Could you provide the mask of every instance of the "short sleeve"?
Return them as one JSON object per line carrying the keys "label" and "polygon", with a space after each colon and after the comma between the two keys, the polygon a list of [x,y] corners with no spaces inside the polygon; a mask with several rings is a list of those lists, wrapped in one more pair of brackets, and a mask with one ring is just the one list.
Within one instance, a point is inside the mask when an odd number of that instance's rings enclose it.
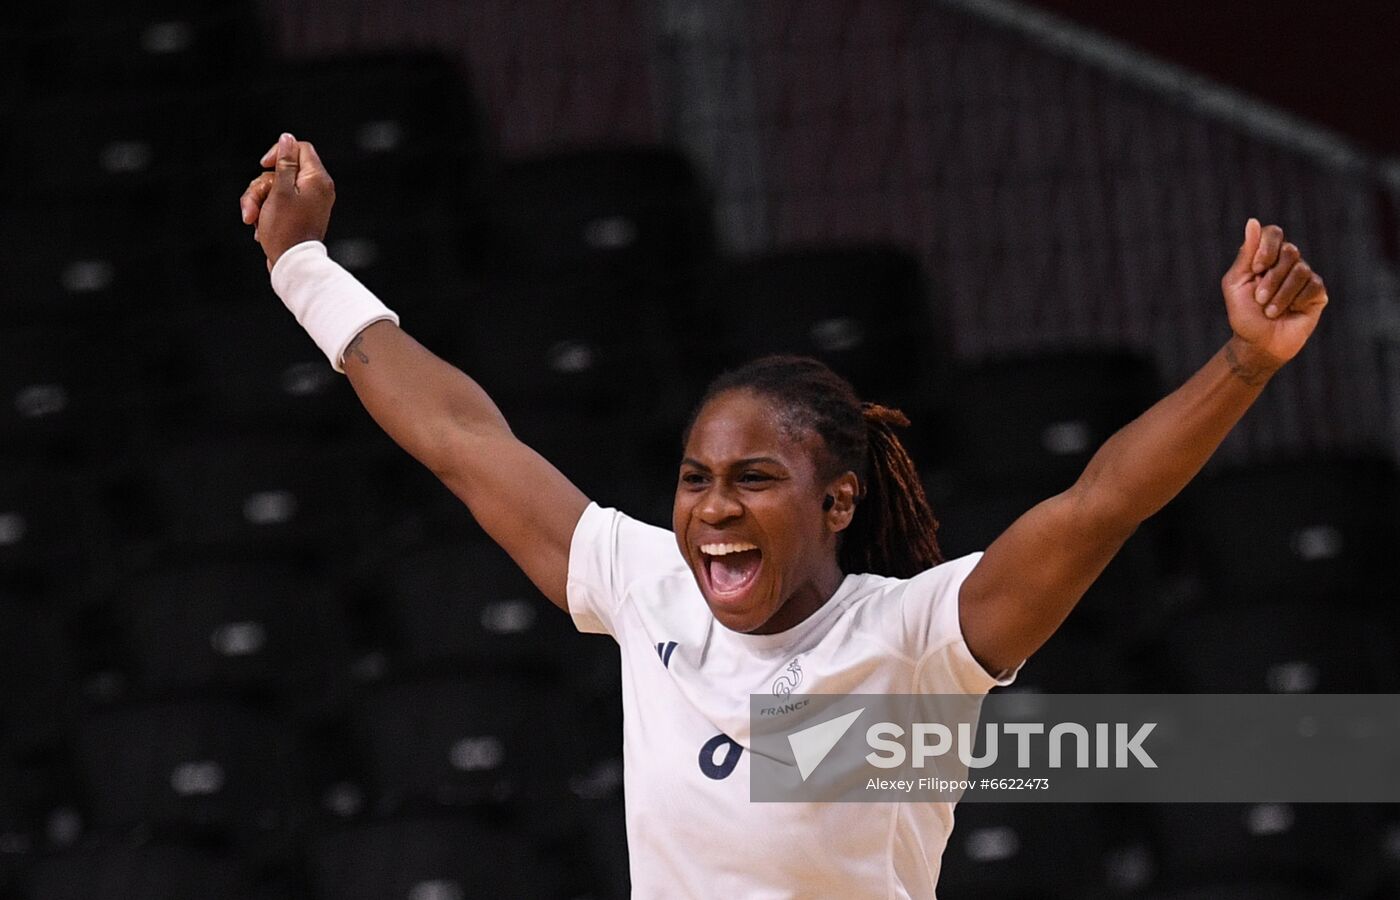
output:
{"label": "short sleeve", "polygon": [[960,590],[965,580],[981,559],[982,553],[978,552],[939,564],[908,580],[903,596],[902,610],[908,651],[916,660],[916,687],[920,692],[982,694],[997,686],[1005,686],[1012,683],[1019,668],[992,675],[973,656],[962,633],[959,615]]}
{"label": "short sleeve", "polygon": [[637,579],[651,576],[663,577],[685,567],[672,532],[638,521],[617,510],[590,503],[580,518],[571,540],[567,574],[566,596],[570,613],[578,630],[591,633],[604,633],[617,637],[617,611],[625,600],[630,587]]}

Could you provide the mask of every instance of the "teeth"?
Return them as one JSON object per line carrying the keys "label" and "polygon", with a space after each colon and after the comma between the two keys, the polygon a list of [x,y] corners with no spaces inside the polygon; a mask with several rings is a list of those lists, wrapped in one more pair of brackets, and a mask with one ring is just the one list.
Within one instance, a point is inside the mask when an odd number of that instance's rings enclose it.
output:
{"label": "teeth", "polygon": [[716,556],[745,551],[758,549],[755,544],[744,542],[736,543],[718,543],[704,544],[700,546],[702,553],[712,556]]}

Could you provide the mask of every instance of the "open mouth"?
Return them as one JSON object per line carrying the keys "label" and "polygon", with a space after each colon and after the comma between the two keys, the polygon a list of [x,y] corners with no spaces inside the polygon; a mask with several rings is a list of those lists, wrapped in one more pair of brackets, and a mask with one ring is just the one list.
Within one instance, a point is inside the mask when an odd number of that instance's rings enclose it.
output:
{"label": "open mouth", "polygon": [[720,600],[731,601],[740,599],[755,581],[762,566],[762,552],[755,544],[744,542],[703,544],[700,548],[706,582],[712,596]]}

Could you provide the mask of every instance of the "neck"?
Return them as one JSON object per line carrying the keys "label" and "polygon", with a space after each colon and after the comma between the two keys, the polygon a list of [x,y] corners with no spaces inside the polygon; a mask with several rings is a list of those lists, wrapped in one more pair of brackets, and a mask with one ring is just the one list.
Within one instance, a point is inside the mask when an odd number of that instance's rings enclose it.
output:
{"label": "neck", "polygon": [[754,634],[772,634],[788,630],[802,623],[828,602],[845,578],[833,554],[817,575],[800,584],[767,622],[750,632]]}

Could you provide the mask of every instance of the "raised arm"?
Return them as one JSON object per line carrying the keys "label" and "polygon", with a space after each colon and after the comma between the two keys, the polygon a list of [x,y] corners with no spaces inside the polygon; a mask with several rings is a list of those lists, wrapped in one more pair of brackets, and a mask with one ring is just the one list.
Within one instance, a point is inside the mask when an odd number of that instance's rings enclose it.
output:
{"label": "raised arm", "polygon": [[[500,544],[542,592],[560,608],[567,609],[565,590],[569,548],[574,529],[589,499],[546,460],[514,436],[496,405],[476,382],[423,347],[388,317],[358,327],[355,323],[375,318],[374,297],[328,259],[316,243],[324,239],[334,198],[334,185],[312,146],[284,135],[262,159],[263,167],[276,166],[255,179],[239,201],[244,223],[256,226],[255,237],[264,249],[278,292],[301,319],[334,320],[343,308],[365,306],[369,312],[340,323],[307,327],[338,368],[342,368],[370,415],[399,445],[427,467],[466,504],[486,532]],[[303,313],[306,294],[314,294],[321,315]],[[336,330],[349,342],[340,353]]]}
{"label": "raised arm", "polygon": [[993,542],[963,585],[960,603],[961,623],[970,651],[991,672],[1006,670],[1025,660],[1048,639],[1139,524],[1162,508],[1192,479],[1258,396],[1274,372],[1297,354],[1310,336],[1328,299],[1324,284],[1276,225],[1264,229],[1251,218],[1237,258],[1221,282],[1233,335],[1221,349],[1185,383],[1106,441],[1071,488],[1033,507]]}

